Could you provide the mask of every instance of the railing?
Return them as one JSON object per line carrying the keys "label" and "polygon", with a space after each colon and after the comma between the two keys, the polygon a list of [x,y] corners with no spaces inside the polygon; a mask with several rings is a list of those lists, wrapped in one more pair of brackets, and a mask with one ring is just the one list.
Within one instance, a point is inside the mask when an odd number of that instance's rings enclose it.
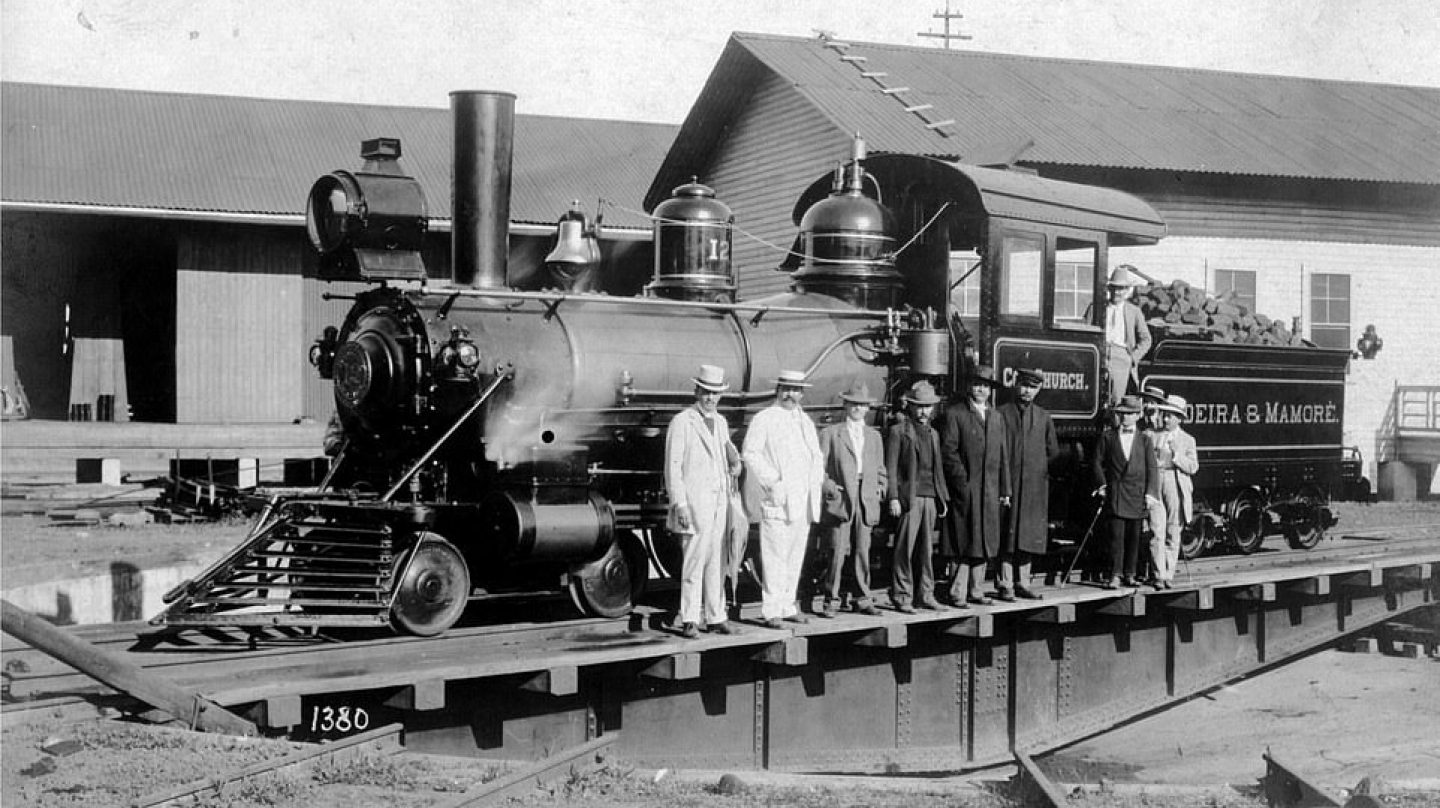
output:
{"label": "railing", "polygon": [[1440,386],[1397,386],[1394,399],[1395,417],[1395,427],[1398,431],[1409,432],[1440,432]]}

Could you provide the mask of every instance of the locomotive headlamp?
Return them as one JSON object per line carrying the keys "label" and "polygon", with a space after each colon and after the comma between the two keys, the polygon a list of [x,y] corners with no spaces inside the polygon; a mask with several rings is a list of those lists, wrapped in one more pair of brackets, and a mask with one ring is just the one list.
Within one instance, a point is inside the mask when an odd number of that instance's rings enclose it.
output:
{"label": "locomotive headlamp", "polygon": [[313,247],[320,253],[322,276],[364,280],[387,279],[424,280],[425,274],[421,253],[428,228],[428,215],[424,194],[417,180],[403,173],[398,161],[402,150],[398,138],[379,138],[362,143],[363,168],[358,172],[336,171],[317,180],[311,188],[307,203],[307,231]]}
{"label": "locomotive headlamp", "polygon": [[338,330],[333,326],[328,326],[322,331],[322,336],[313,343],[309,352],[309,361],[317,370],[322,379],[333,379],[333,370],[336,350],[338,346]]}
{"label": "locomotive headlamp", "polygon": [[481,357],[479,349],[469,337],[466,329],[452,328],[451,337],[440,350],[438,358],[441,365],[450,369],[457,378],[473,376],[475,368],[479,365]]}

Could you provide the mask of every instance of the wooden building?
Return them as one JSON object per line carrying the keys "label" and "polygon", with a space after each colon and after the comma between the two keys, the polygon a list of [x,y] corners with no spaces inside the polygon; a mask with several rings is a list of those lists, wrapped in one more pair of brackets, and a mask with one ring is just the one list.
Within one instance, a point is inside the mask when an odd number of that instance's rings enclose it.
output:
{"label": "wooden building", "polygon": [[[335,169],[358,170],[360,141],[381,135],[402,140],[401,165],[422,183],[432,220],[427,265],[432,278],[449,275],[451,124],[445,98],[434,99],[439,108],[391,107],[0,83],[0,112],[3,116],[0,264],[3,268],[3,333],[6,349],[5,386],[23,383],[31,418],[137,421],[185,424],[280,424],[329,417],[332,393],[308,364],[308,347],[325,326],[339,324],[349,303],[322,297],[351,290],[319,280],[303,226],[306,195],[313,180]],[[650,228],[639,202],[676,130],[670,125],[519,115],[516,124],[510,255],[511,282],[523,286],[544,283],[533,276],[554,243],[557,219],[576,202],[591,217],[602,212],[606,288],[632,293],[650,278]],[[601,198],[616,203],[597,211]]]}
{"label": "wooden building", "polygon": [[[1440,429],[1440,363],[1433,357],[1440,330],[1432,311],[1440,276],[1440,89],[1005,55],[813,38],[734,34],[675,140],[647,196],[647,208],[695,174],[736,212],[738,226],[757,238],[735,239],[742,295],[753,298],[788,288],[789,276],[776,270],[794,236],[794,201],[810,183],[849,157],[852,137],[860,133],[872,152],[913,153],[987,166],[1015,166],[1051,178],[1116,188],[1143,198],[1166,219],[1169,234],[1158,246],[1113,249],[1109,261],[1131,263],[1159,282],[1182,280],[1216,294],[1233,289],[1251,309],[1298,325],[1301,334],[1320,346],[1352,348],[1370,324],[1384,340],[1382,351],[1353,361],[1347,390],[1346,443],[1361,448],[1372,481],[1387,468],[1427,486],[1431,460],[1404,467],[1395,424],[1413,411],[1432,431]],[[1096,268],[1076,266],[1076,286],[1087,287]],[[957,306],[976,305],[960,288]],[[956,272],[975,258],[956,255]]]}

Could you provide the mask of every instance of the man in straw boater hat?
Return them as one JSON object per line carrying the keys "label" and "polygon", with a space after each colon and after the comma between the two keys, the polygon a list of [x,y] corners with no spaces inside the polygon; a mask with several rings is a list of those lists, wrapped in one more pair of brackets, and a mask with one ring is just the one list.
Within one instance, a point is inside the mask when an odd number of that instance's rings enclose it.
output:
{"label": "man in straw boater hat", "polygon": [[727,421],[717,410],[722,393],[728,388],[722,367],[704,364],[693,379],[695,403],[678,413],[670,422],[666,437],[665,480],[670,509],[666,527],[683,538],[680,602],[678,620],[683,637],[697,638],[701,624],[720,634],[735,633],[727,620],[722,568],[722,550],[730,504],[731,478],[739,472],[738,455],[730,439]]}
{"label": "man in straw boater hat", "polygon": [[845,420],[821,429],[819,442],[824,461],[826,498],[842,497],[848,505],[848,518],[825,529],[823,538],[830,555],[823,582],[824,598],[820,617],[834,617],[843,595],[849,594],[854,611],[868,615],[880,614],[871,600],[869,563],[872,528],[879,520],[887,479],[881,435],[877,429],[867,425],[866,418],[875,400],[864,382],[857,382],[840,395],[845,409]]}
{"label": "man in straw boater hat", "polygon": [[[1151,537],[1150,550],[1156,570],[1153,586],[1157,589],[1171,589],[1178,561],[1183,528],[1192,518],[1192,475],[1198,471],[1198,452],[1194,438],[1184,431],[1180,423],[1188,417],[1188,401],[1179,395],[1170,395],[1157,408],[1163,426],[1151,433],[1160,481],[1160,498],[1163,508],[1151,510]],[[1156,512],[1163,514],[1163,520],[1157,523]]]}
{"label": "man in straw boater hat", "polygon": [[1137,586],[1136,574],[1141,528],[1148,515],[1150,502],[1160,500],[1160,483],[1151,434],[1137,428],[1142,407],[1139,396],[1130,395],[1123,398],[1113,409],[1119,417],[1119,426],[1106,428],[1098,439],[1091,458],[1092,474],[1107,515],[1106,531],[1109,539],[1110,573],[1103,588],[1116,590],[1120,585]]}
{"label": "man in straw boater hat", "polygon": [[1015,400],[1001,406],[997,410],[1006,426],[1012,487],[1009,527],[1002,535],[998,587],[1000,600],[1012,601],[1016,598],[1040,599],[1029,587],[1032,556],[1047,553],[1048,545],[1050,466],[1059,458],[1060,448],[1054,422],[1049,413],[1034,401],[1044,385],[1043,373],[1037,369],[1016,370]]}
{"label": "man in straw boater hat", "polygon": [[1004,509],[1010,506],[1011,477],[1006,425],[992,405],[991,398],[997,383],[992,367],[980,366],[971,374],[966,390],[966,398],[947,407],[940,424],[943,468],[950,488],[952,507],[944,535],[944,555],[955,559],[956,568],[948,587],[947,600],[958,608],[968,608],[968,604],[989,605],[993,602],[982,592],[985,573],[991,561],[997,559],[1001,550]]}
{"label": "man in straw boater hat", "polygon": [[901,520],[895,538],[890,595],[893,607],[904,614],[915,614],[915,604],[928,609],[940,609],[934,594],[935,582],[933,567],[934,534],[938,520],[946,515],[949,497],[942,468],[940,438],[931,425],[935,409],[940,399],[929,381],[914,382],[904,397],[907,412],[889,430],[886,442],[887,498],[891,515]]}
{"label": "man in straw boater hat", "polygon": [[1150,348],[1152,339],[1141,310],[1130,300],[1136,286],[1142,285],[1142,281],[1132,272],[1134,268],[1127,264],[1114,268],[1107,282],[1107,298],[1102,325],[1105,337],[1105,361],[1109,379],[1107,404],[1113,406],[1125,395],[1132,381],[1138,384],[1138,363]]}
{"label": "man in straw boater hat", "polygon": [[823,465],[815,425],[801,407],[805,389],[811,386],[800,371],[782,370],[776,379],[776,401],[756,415],[747,430],[742,453],[748,472],[746,476],[746,507],[752,519],[759,515],[761,527],[762,601],[761,618],[767,628],[780,628],[782,620],[797,623],[809,622],[798,610],[796,596],[811,525],[819,519]]}

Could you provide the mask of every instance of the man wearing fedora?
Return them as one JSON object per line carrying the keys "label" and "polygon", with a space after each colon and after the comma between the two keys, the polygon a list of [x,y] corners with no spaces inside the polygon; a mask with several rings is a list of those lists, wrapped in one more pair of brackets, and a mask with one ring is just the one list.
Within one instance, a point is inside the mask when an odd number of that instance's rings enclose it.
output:
{"label": "man wearing fedora", "polygon": [[1012,506],[1010,510],[1009,528],[1002,536],[997,588],[1001,600],[1012,601],[1017,598],[1040,599],[1028,586],[1033,556],[1047,553],[1048,543],[1050,466],[1059,458],[1060,450],[1056,429],[1049,413],[1034,401],[1044,385],[1044,375],[1037,369],[1019,369],[1016,374],[1015,400],[996,408],[1006,427],[1010,467]]}
{"label": "man wearing fedora", "polygon": [[798,623],[809,621],[797,608],[796,596],[811,525],[819,519],[823,468],[815,424],[801,408],[804,390],[810,386],[802,372],[783,369],[776,379],[776,402],[758,413],[748,428],[742,452],[746,468],[746,507],[752,519],[759,515],[761,527],[762,599],[761,617],[768,628],[780,628],[782,620]]}
{"label": "man wearing fedora", "polygon": [[1183,530],[1192,518],[1192,477],[1198,470],[1198,452],[1194,438],[1182,429],[1181,422],[1188,417],[1188,401],[1179,395],[1170,395],[1156,408],[1164,426],[1151,433],[1160,481],[1160,500],[1162,505],[1163,523],[1157,525],[1153,512],[1151,518],[1152,533],[1150,551],[1156,570],[1153,586],[1157,589],[1172,588]]}
{"label": "man wearing fedora", "polygon": [[992,367],[979,365],[970,376],[965,399],[949,406],[941,420],[942,462],[953,505],[946,525],[944,554],[956,560],[956,569],[948,588],[947,598],[956,607],[967,608],[967,604],[988,605],[992,602],[983,592],[984,572],[1001,551],[1004,509],[1010,506],[1011,477],[1006,425],[992,405],[991,397],[998,384]]}
{"label": "man wearing fedora", "polygon": [[1109,379],[1107,405],[1114,406],[1126,393],[1132,381],[1138,384],[1138,363],[1150,348],[1152,339],[1141,310],[1130,300],[1135,287],[1143,283],[1132,271],[1133,267],[1127,264],[1114,268],[1107,282],[1107,300],[1102,325],[1104,332],[1105,361]]}
{"label": "man wearing fedora", "polygon": [[902,613],[914,614],[916,604],[928,609],[940,609],[934,595],[935,583],[933,568],[934,534],[938,520],[946,514],[949,497],[942,468],[940,438],[931,425],[935,409],[940,400],[930,382],[922,380],[914,383],[904,397],[907,412],[889,430],[886,443],[887,498],[891,515],[900,520],[895,540],[890,595],[893,607]]}
{"label": "man wearing fedora", "polygon": [[1092,473],[1108,517],[1106,528],[1109,540],[1110,575],[1103,588],[1116,590],[1120,585],[1137,586],[1136,572],[1141,530],[1152,501],[1159,501],[1160,482],[1151,435],[1138,427],[1142,405],[1138,396],[1127,395],[1112,409],[1119,419],[1119,426],[1105,429],[1098,440],[1091,459]]}
{"label": "man wearing fedora", "polygon": [[722,367],[703,364],[693,379],[695,403],[673,417],[667,429],[665,479],[669,504],[668,529],[682,538],[683,554],[679,615],[682,637],[697,638],[701,624],[723,635],[735,632],[727,621],[722,571],[722,549],[730,503],[731,479],[739,470],[726,419],[718,412],[718,403],[727,386]]}
{"label": "man wearing fedora", "polygon": [[880,614],[871,601],[869,560],[872,528],[879,521],[887,479],[881,436],[878,430],[867,425],[866,417],[875,402],[865,382],[858,382],[840,395],[845,407],[845,420],[821,429],[819,442],[824,461],[826,498],[840,497],[848,504],[848,519],[825,530],[824,540],[830,555],[823,582],[824,599],[820,615],[827,618],[834,616],[844,594],[849,594],[854,611],[868,615]]}

